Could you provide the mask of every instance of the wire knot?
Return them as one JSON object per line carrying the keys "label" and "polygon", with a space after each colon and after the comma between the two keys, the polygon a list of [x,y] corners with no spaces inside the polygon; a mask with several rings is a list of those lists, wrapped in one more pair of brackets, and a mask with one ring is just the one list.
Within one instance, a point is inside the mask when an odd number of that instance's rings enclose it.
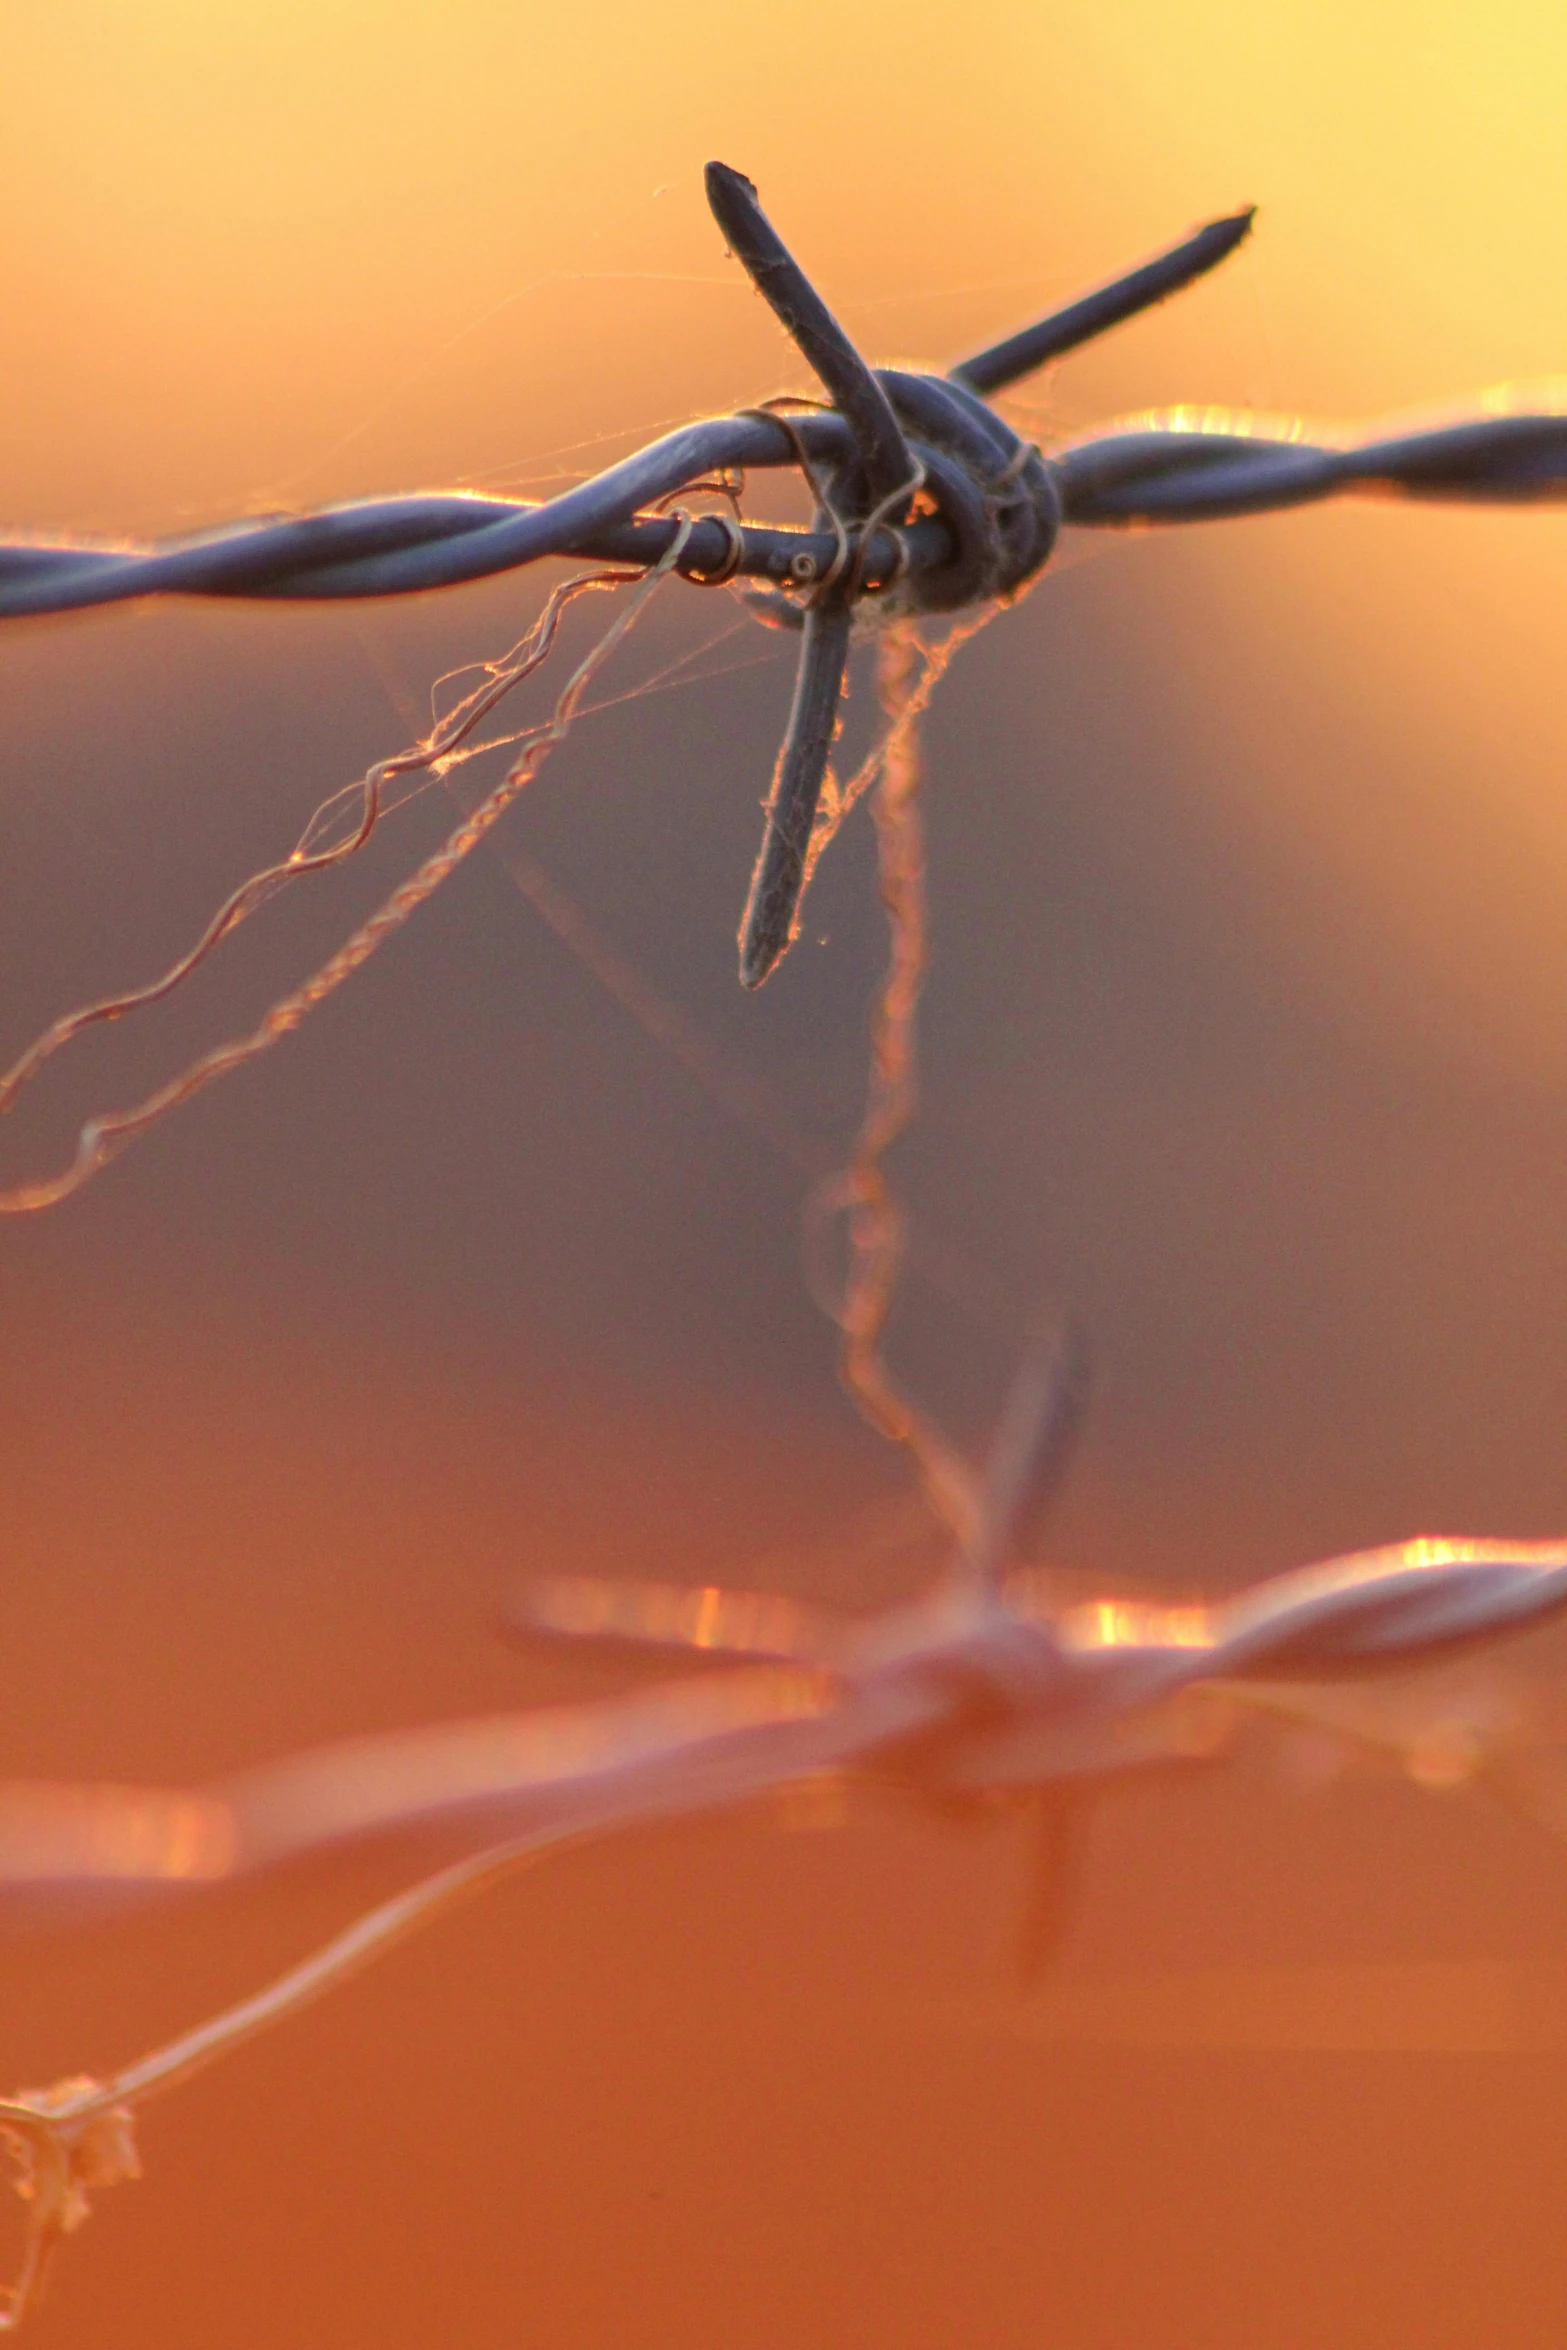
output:
{"label": "wire knot", "polygon": [[[764,416],[784,431],[818,505],[818,528],[830,528],[836,545],[825,569],[804,557],[782,592],[750,592],[743,598],[757,617],[774,626],[800,628],[806,612],[835,596],[876,621],[955,611],[1014,596],[1045,567],[1064,519],[1056,473],[1035,444],[1026,441],[964,386],[936,376],[887,369],[873,371],[905,436],[911,471],[894,490],[873,502],[863,461],[852,450],[828,465],[813,457],[791,402],[776,399],[742,413]],[[914,564],[908,526],[921,519],[942,524],[952,551],[944,562]]]}
{"label": "wire knot", "polygon": [[28,2208],[25,2242],[20,2271],[13,2285],[0,2298],[0,2332],[15,2329],[43,2289],[54,2250],[63,2237],[75,2233],[89,2216],[93,2191],[142,2176],[129,2105],[115,2100],[92,2077],[79,2074],[46,2089],[24,2091],[0,2105],[0,2135],[17,2165],[13,2185]]}
{"label": "wire knot", "polygon": [[906,562],[882,587],[880,603],[890,617],[951,611],[1013,596],[1043,569],[1052,553],[1062,522],[1062,502],[1054,474],[1040,452],[962,385],[936,376],[885,369],[876,371],[922,473],[921,501],[950,534],[954,551],[948,562],[914,572]]}

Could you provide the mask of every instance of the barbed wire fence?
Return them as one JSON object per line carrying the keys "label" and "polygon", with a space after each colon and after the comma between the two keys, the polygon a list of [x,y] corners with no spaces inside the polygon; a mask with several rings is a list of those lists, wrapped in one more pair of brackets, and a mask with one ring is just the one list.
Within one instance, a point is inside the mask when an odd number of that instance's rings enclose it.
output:
{"label": "barbed wire fence", "polygon": [[[816,1177],[807,1208],[817,1293],[840,1328],[843,1385],[872,1427],[906,1449],[973,1591],[994,1593],[1018,1526],[1052,1486],[1083,1404],[1083,1351],[1073,1339],[1033,1351],[984,1476],[975,1472],[901,1388],[883,1348],[910,1234],[885,1161],[918,1109],[918,1010],[927,967],[919,724],[957,650],[1043,577],[1063,528],[1126,529],[1245,516],[1350,494],[1509,504],[1567,499],[1567,383],[1492,393],[1470,411],[1367,434],[1311,438],[1299,421],[1187,408],[1149,415],[1044,450],[1017,432],[991,402],[1023,377],[1192,284],[1234,252],[1252,228],[1250,209],[1215,220],[1160,255],[936,375],[871,367],[854,348],[764,214],[749,180],[716,162],[707,168],[708,201],[733,253],[820,380],[827,400],[791,395],[687,425],[541,505],[460,492],[370,499],[142,546],[29,541],[0,544],[0,622],[160,594],[308,602],[424,593],[567,555],[597,566],[554,588],[535,624],[412,743],[321,803],[291,852],[235,888],[185,954],[153,981],[61,1016],[0,1077],[0,1114],[74,1038],[166,999],[281,890],[345,865],[412,796],[484,754],[512,752],[504,772],[443,842],[315,972],[276,1001],[253,1030],[205,1053],[137,1103],[90,1118],[67,1167],[0,1192],[0,1213],[29,1214],[61,1203],[196,1092],[272,1050],[376,952],[484,840],[569,732],[602,670],[668,580],[727,590],[759,624],[799,635],[798,676],[740,932],[741,983],[762,986],[789,950],[815,866],[859,801],[871,797],[890,958],[872,1015],[865,1111],[846,1167],[826,1174],[794,1137],[786,1145]],[[27,2250],[0,2327],[19,2324],[96,2189],[137,2174],[132,2121],[141,2103],[318,1996],[419,1925],[547,1850],[641,1817],[723,1801],[832,1760],[832,1735],[764,1751],[754,1770],[667,1782],[669,1726],[614,1749],[635,1785],[598,1819],[563,1821],[490,1842],[377,1908],[275,1984],[104,2083],[81,2077],[0,2104],[28,2210]],[[675,1708],[683,1745],[832,1721],[835,1700],[818,1667],[832,1644],[795,1609],[742,1620],[707,1593],[709,1635],[674,1642],[786,1661],[785,1678],[739,1684],[702,1723],[685,1693]],[[271,1858],[287,1844],[233,1845],[235,1810],[180,1798],[143,1873],[183,1881]],[[556,649],[563,616],[581,598],[614,591],[624,599],[538,724],[484,729]],[[875,633],[881,728],[860,766],[841,780],[832,767],[852,642]],[[1527,1571],[1530,1607],[1559,1604],[1566,1552],[1498,1561],[1481,1545],[1451,1545],[1399,1572]],[[815,500],[808,527],[761,525],[744,516],[747,474],[795,468]],[[694,1066],[701,1053],[622,967],[607,982]],[[1270,1654],[1298,1653],[1320,1584],[1270,1622]],[[327,1795],[305,1766],[296,1846],[332,1832]],[[1433,1639],[1430,1599],[1387,1631],[1380,1655]],[[581,920],[536,871],[523,884],[568,940]],[[854,1727],[849,1753],[909,1726],[898,1706]],[[1410,1737],[1366,1719],[1346,1733],[1402,1752]],[[1476,1734],[1476,1762],[1503,1778],[1503,1743]],[[1557,1827],[1563,1810],[1555,1782],[1529,1799]],[[830,1231],[844,1236],[842,1273],[828,1272]],[[70,1836],[61,1832],[52,1864],[71,1874]],[[1243,1613],[1232,1639],[1258,1643]]]}

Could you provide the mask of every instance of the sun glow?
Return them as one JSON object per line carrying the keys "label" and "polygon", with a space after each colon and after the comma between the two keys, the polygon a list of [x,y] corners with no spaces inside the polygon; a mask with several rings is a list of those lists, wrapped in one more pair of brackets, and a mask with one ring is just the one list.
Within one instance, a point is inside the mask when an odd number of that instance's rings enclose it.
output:
{"label": "sun glow", "polygon": [[1202,1649],[1213,1645],[1211,1610],[1199,1604],[1169,1606],[1141,1600],[1101,1599],[1070,1608],[1061,1620],[1060,1636],[1065,1646],[1073,1650],[1128,1648]]}
{"label": "sun glow", "polygon": [[0,1789],[0,1876],[13,1883],[40,1880],[212,1881],[230,1874],[237,1852],[236,1824],[228,1805],[220,1799],[154,1788],[98,1787],[36,1781],[11,1783]]}

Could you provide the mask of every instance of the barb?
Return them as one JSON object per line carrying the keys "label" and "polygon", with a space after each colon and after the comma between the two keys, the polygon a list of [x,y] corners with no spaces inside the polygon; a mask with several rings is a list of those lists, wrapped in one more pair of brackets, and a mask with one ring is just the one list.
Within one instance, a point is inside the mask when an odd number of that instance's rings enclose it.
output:
{"label": "barb", "polygon": [[849,654],[852,612],[848,599],[835,592],[807,611],[794,698],[772,790],[767,803],[763,837],[739,933],[741,984],[753,990],[764,982],[793,941],[805,882],[815,816],[828,775],[828,758],[840,724],[839,712]]}
{"label": "barb", "polygon": [[1025,1355],[999,1424],[985,1475],[979,1526],[967,1562],[972,1579],[983,1588],[998,1589],[1013,1558],[1031,1550],[1052,1506],[1087,1411],[1090,1383],[1090,1359],[1086,1335],[1075,1321],[1061,1331],[1038,1333]]}
{"label": "barb", "polygon": [[[615,1628],[659,1643],[786,1655],[640,1699],[563,1714],[495,1777],[494,1724],[460,1724],[288,1758],[230,1786],[243,1866],[474,1805],[476,1761],[489,1798],[535,1816],[514,1835],[469,1854],[374,1908],[272,1984],[101,2082],[81,2076],[0,2103],[0,2131],[18,2158],[29,2218],[21,2275],[0,2315],[0,2330],[15,2326],[38,2297],[53,2249],[87,2217],[91,2191],[139,2175],[132,2126],[137,2108],[313,2001],[454,1905],[553,1848],[658,1818],[712,1812],[842,1770],[944,1804],[984,1793],[1075,1804],[1132,1768],[1201,1760],[1210,1751],[1167,1713],[1171,1702],[1209,1682],[1253,1684],[1257,1708],[1323,1719],[1324,1692],[1292,1700],[1272,1683],[1292,1675],[1364,1688],[1364,1677],[1546,1620],[1567,1605],[1567,1545],[1428,1539],[1297,1570],[1206,1609],[1099,1600],[1033,1627],[1010,1587],[984,1624],[913,1610],[853,1624],[718,1591],[620,1593]],[[75,1878],[122,1874],[100,1839],[66,1840],[65,1873]],[[606,1627],[591,1583],[567,1595],[566,1634],[598,1637]],[[1354,1702],[1325,1717],[1343,1733],[1386,1743],[1388,1732]],[[36,1836],[0,1862],[0,1881],[38,1881]],[[1033,1940],[1062,1922],[1057,1868]],[[113,1814],[114,1790],[95,1790],[94,1805]],[[139,1814],[144,1795],[124,1790],[124,1810]]]}
{"label": "barb", "polygon": [[[1253,225],[1250,208],[1212,221],[1170,249],[935,376],[870,366],[856,350],[762,210],[753,185],[717,162],[707,170],[708,199],[735,252],[836,403],[780,417],[763,408],[691,423],[541,505],[456,492],[368,500],[259,520],[145,547],[18,541],[0,545],[0,618],[64,611],[153,593],[303,599],[399,595],[452,585],[564,553],[643,568],[667,565],[703,585],[762,580],[757,617],[804,628],[800,679],[744,926],[740,976],[759,986],[788,948],[813,865],[834,828],[812,830],[835,727],[852,615],[866,607],[886,618],[979,608],[1011,598],[1048,564],[1061,522],[1109,528],[1246,514],[1350,492],[1511,503],[1567,497],[1567,393],[1549,384],[1529,407],[1523,394],[1491,395],[1475,414],[1394,432],[1308,443],[1300,424],[1183,409],[1086,435],[1045,459],[981,398],[1196,282],[1237,248]],[[798,464],[820,493],[813,530],[762,528],[735,514],[702,516],[685,532],[659,508],[703,480]]]}
{"label": "barb", "polygon": [[1115,280],[1066,305],[1032,325],[954,365],[951,376],[981,395],[1000,390],[1024,375],[1171,297],[1222,263],[1247,238],[1254,223],[1256,207],[1250,206],[1208,223],[1185,240]]}
{"label": "barb", "polygon": [[883,384],[860,356],[763,213],[753,182],[731,167],[713,160],[705,168],[705,186],[710,209],[752,281],[823,381],[850,430],[872,500],[879,501],[907,492],[917,468]]}
{"label": "barb", "polygon": [[[756,984],[787,946],[813,866],[856,801],[872,789],[889,963],[872,1015],[868,1096],[849,1166],[816,1196],[817,1211],[847,1216],[848,1263],[838,1319],[843,1381],[869,1423],[907,1450],[958,1545],[967,1588],[860,1625],[759,1613],[721,1593],[660,1590],[615,1612],[613,1629],[785,1658],[635,1703],[517,1725],[456,1724],[284,1760],[207,1797],[175,1797],[135,1834],[83,1858],[77,1812],[55,1805],[62,1874],[189,1882],[402,1826],[491,1818],[530,1824],[382,1904],[272,1985],[102,2083],[77,2079],[0,2104],[0,2131],[19,2156],[30,2217],[22,2270],[0,2324],[17,2323],[96,2188],[135,2175],[134,2109],[322,1993],[451,1904],[549,1848],[610,1826],[712,1809],[831,1770],[857,1769],[941,1803],[1042,1796],[1194,1752],[1157,1710],[1207,1682],[1236,1683],[1267,1707],[1275,1681],[1361,1677],[1520,1628],[1567,1606],[1567,1545],[1432,1540],[1328,1562],[1204,1608],[1103,1601],[1030,1619],[1008,1565],[1029,1510],[1047,1502],[1082,1401],[1073,1352],[1026,1366],[982,1484],[904,1394],[884,1354],[908,1230],[886,1164],[918,1105],[917,1018],[927,959],[918,719],[958,643],[1043,572],[1063,520],[1106,527],[1247,513],[1353,490],[1513,502],[1567,494],[1567,394],[1553,387],[1530,412],[1496,399],[1477,416],[1337,443],[1307,444],[1298,427],[1185,410],[1089,436],[1045,459],[978,396],[1190,283],[1242,241],[1251,215],[1236,215],[938,377],[867,368],[762,215],[749,182],[717,166],[709,179],[740,255],[838,404],[824,411],[711,419],[682,429],[543,506],[453,495],[370,501],[148,548],[0,546],[0,616],[57,611],[153,592],[310,599],[415,592],[568,552],[635,567],[641,583],[512,763],[444,845],[250,1035],[215,1050],[139,1105],[88,1125],[71,1169],[0,1198],[7,1213],[61,1200],[164,1112],[276,1043],[368,958],[483,838],[580,713],[586,687],[664,577],[771,582],[759,616],[803,627],[802,669],[758,875],[742,976]],[[532,634],[417,744],[322,804],[292,857],[244,884],[163,980],[60,1021],[0,1084],[0,1108],[71,1035],[167,993],[278,887],[352,856],[370,835],[400,774],[456,763],[487,710],[543,657],[565,602],[601,578],[566,583]],[[792,532],[656,509],[731,469],[799,464],[818,493],[818,528]],[[865,610],[889,623],[879,648],[882,740],[847,786],[827,774],[852,623]],[[553,1630],[597,1638],[605,1626],[600,1592],[569,1592]],[[10,1880],[37,1882],[40,1813],[24,1809],[30,1842]],[[1545,1817],[1560,1779],[1511,1791]],[[935,645],[915,625],[933,612],[961,616]],[[1043,1859],[1060,1861],[1063,1833],[1046,1819]],[[1054,1907],[1033,1920],[1037,1946],[1058,1923]]]}
{"label": "barb", "polygon": [[934,643],[922,637],[915,641],[920,663],[919,677],[898,699],[896,712],[854,775],[840,788],[829,778],[819,808],[806,860],[807,884],[821,857],[853,809],[879,781],[885,761],[902,757],[917,739],[918,724],[958,650],[998,616],[1001,606],[991,605],[952,627]]}

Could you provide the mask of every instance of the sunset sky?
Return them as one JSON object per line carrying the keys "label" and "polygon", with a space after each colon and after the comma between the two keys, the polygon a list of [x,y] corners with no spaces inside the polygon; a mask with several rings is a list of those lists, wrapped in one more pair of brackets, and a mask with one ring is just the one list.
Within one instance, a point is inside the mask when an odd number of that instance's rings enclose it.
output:
{"label": "sunset sky", "polygon": [[[1018,1840],[864,1805],[839,1836],[782,1833],[771,1814],[615,1846],[530,1878],[149,2118],[146,2183],[116,2191],[68,2256],[35,2338],[64,2345],[459,2343],[463,2350],[958,2350],[1544,2350],[1566,2321],[1567,2067],[1562,2054],[1363,2043],[1321,2019],[1358,1967],[1414,1989],[1567,1967],[1567,1853],[1477,1803],[1359,1781],[1312,1793],[1262,1769],[1109,1807],[1062,1970],[1099,2040],[1054,2042],[1006,1977]],[[1352,422],[1567,372],[1567,16],[1538,2],[903,6],[177,4],[1,8],[0,521],[20,532],[143,536],[381,491],[460,485],[540,497],[691,415],[810,385],[705,211],[702,162],[736,164],[870,355],[938,364],[1244,201],[1260,207],[1251,245],[1202,287],[1025,386],[1008,412],[1042,442],[1177,400]],[[1187,1593],[1420,1531],[1567,1535],[1567,516],[1362,504],[1134,538],[1087,535],[959,659],[927,727],[934,933],[924,1121],[898,1162],[918,1215],[973,1268],[966,1303],[914,1284],[895,1337],[909,1381],[962,1442],[981,1442],[1031,1319],[1072,1307],[1093,1333],[1099,1396],[1049,1556],[1075,1575]],[[906,1473],[851,1416],[799,1264],[799,1173],[659,1049],[484,856],[266,1065],[213,1089],[51,1217],[0,1222],[3,1772],[185,1782],[337,1734],[605,1691],[614,1669],[504,1648],[492,1621],[518,1578],[562,1569],[760,1583],[857,1605],[910,1586],[920,1566],[873,1543]],[[1,627],[0,1053],[93,994],[152,976],[331,789],[409,739],[435,677],[515,641],[545,585],[531,576],[363,610],[155,605]],[[777,1111],[818,1137],[850,1129],[881,942],[866,825],[835,845],[792,960],[755,999],[734,983],[734,936],[790,682],[790,650],[717,597],[669,588],[505,833]],[[364,1862],[144,1916],[77,1919],[0,1943],[0,2086],[122,2061],[303,1951],[397,1873]],[[0,1182],[55,1167],[92,1110],[128,1101],[303,976],[451,824],[432,792],[346,872],[267,910],[179,1002],[64,1055],[6,1123]],[[1284,2012],[1275,2037],[1112,2023],[1097,1985],[1193,1971],[1206,2016]],[[632,690],[712,640],[672,690]]]}

